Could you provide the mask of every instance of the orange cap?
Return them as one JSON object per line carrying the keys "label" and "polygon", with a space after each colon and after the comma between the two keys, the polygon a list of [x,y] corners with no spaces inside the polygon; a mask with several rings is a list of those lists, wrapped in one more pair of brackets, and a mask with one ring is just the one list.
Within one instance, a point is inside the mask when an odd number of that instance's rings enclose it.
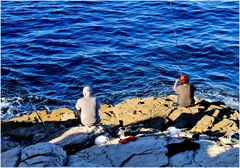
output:
{"label": "orange cap", "polygon": [[190,81],[189,80],[187,75],[181,75],[179,78],[182,85],[185,84],[186,84]]}

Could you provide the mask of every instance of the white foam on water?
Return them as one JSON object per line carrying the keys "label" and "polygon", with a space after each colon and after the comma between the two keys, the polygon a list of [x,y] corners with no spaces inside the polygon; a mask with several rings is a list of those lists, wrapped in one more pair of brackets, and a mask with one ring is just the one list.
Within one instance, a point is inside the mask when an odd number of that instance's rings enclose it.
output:
{"label": "white foam on water", "polygon": [[2,113],[2,108],[6,108],[10,106],[11,103],[6,100],[8,99],[4,98],[1,98],[1,104],[0,105],[1,111]]}
{"label": "white foam on water", "polygon": [[203,92],[205,93],[198,92],[196,95],[196,97],[201,98],[207,101],[211,102],[220,101],[224,103],[228,106],[234,109],[235,109],[239,110],[240,104],[239,100],[236,96],[228,95],[225,93],[220,92],[216,91],[212,92],[212,91],[208,92]]}
{"label": "white foam on water", "polygon": [[1,102],[0,109],[1,119],[8,119],[12,118],[16,116],[16,114],[14,114],[14,110],[21,106],[22,104],[20,103],[22,99],[23,98],[17,97],[7,98],[3,97],[1,98]]}

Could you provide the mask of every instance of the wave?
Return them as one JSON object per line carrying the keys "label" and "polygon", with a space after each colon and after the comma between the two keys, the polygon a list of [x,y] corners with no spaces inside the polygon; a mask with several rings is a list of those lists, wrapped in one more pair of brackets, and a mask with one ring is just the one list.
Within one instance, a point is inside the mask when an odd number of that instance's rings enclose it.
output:
{"label": "wave", "polygon": [[[90,85],[96,90],[96,94],[101,97],[102,102],[118,102],[127,98],[147,96],[160,96],[172,94],[172,85],[180,73],[180,66],[183,72],[189,75],[193,84],[199,88],[197,96],[213,100],[224,101],[233,108],[238,104],[239,67],[238,52],[239,13],[238,9],[239,2],[213,1],[207,3],[199,1],[195,2],[179,1],[173,2],[173,18],[169,2],[159,1],[153,1],[133,2],[129,1],[99,2],[46,1],[36,2],[18,2],[2,1],[2,74],[1,78],[4,114],[19,115],[33,110],[29,107],[25,107],[23,102],[27,102],[31,100],[29,96],[36,95],[44,100],[46,106],[57,108],[58,104],[63,105],[68,104],[70,108],[81,94],[81,88],[86,85]],[[172,29],[176,27],[178,46],[178,51]],[[12,113],[6,109],[13,105]],[[17,99],[21,106],[16,105]],[[39,104],[33,100],[34,104]]]}

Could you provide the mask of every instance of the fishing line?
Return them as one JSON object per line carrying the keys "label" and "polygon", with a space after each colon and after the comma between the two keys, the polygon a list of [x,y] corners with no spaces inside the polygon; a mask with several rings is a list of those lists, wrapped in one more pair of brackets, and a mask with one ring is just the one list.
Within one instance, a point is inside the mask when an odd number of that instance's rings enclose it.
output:
{"label": "fishing line", "polygon": [[172,0],[169,0],[170,5],[171,9],[173,24],[173,32],[175,39],[176,47],[177,51],[178,61],[180,71],[180,75],[182,75],[182,69],[180,57],[179,52],[179,47],[178,43],[176,30],[174,17],[173,8]]}

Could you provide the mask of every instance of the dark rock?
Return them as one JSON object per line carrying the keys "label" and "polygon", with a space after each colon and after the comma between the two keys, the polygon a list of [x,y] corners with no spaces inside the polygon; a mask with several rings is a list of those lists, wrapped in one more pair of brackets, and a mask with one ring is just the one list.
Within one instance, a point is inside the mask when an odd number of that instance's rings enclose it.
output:
{"label": "dark rock", "polygon": [[27,147],[22,150],[21,161],[21,162],[19,165],[19,167],[60,167],[64,166],[67,160],[67,156],[65,151],[61,148],[53,144],[49,143],[37,143],[39,144],[32,145]]}
{"label": "dark rock", "polygon": [[21,146],[19,142],[15,140],[13,140],[9,137],[6,136],[2,137],[1,138],[1,152],[5,152],[6,151],[14,148],[17,147]]}
{"label": "dark rock", "polygon": [[1,153],[1,167],[18,167],[19,163],[20,163],[20,159],[21,153],[22,148],[18,147],[14,148],[5,152]]}

